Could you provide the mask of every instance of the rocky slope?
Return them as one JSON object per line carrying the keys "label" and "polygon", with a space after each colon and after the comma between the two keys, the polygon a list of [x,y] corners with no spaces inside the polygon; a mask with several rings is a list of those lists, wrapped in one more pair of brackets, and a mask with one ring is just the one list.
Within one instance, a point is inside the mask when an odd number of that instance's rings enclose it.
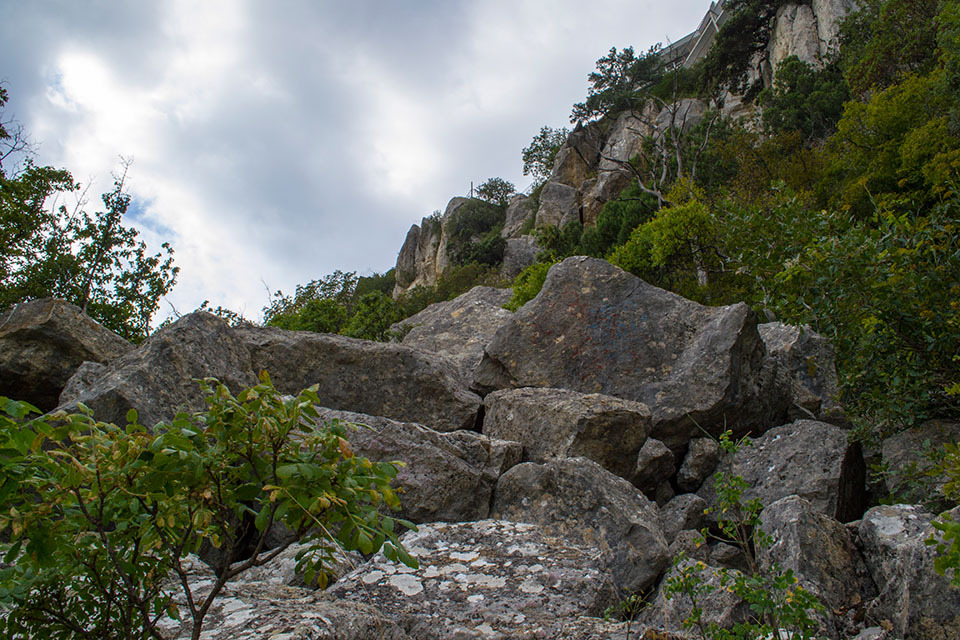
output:
{"label": "rocky slope", "polygon": [[[960,593],[933,570],[934,549],[926,545],[935,515],[916,503],[869,507],[861,447],[848,443],[843,413],[835,403],[832,353],[823,340],[808,330],[761,324],[741,306],[712,309],[660,291],[600,260],[571,258],[553,267],[540,295],[514,314],[478,302],[493,294],[479,290],[425,313],[415,347],[256,327],[232,328],[204,313],[189,315],[107,364],[82,365],[61,395],[64,408],[82,400],[104,420],[121,420],[130,405],[152,420],[169,420],[178,408],[200,409],[203,401],[189,390],[191,378],[216,374],[237,391],[264,367],[288,391],[319,383],[326,415],[370,425],[351,437],[356,451],[373,459],[404,459],[408,464],[396,481],[403,487],[404,514],[421,526],[403,540],[421,564],[415,571],[379,556],[354,559],[344,575],[323,593],[309,589],[291,571],[287,555],[233,582],[212,611],[204,638],[627,638],[627,625],[599,619],[605,609],[633,592],[649,593],[647,606],[630,628],[631,638],[656,628],[683,637],[679,623],[691,608],[685,596],[666,597],[665,580],[677,573],[670,560],[681,551],[708,568],[745,571],[745,556],[724,543],[695,544],[695,529],[712,526],[717,498],[713,483],[720,473],[736,473],[748,482],[747,496],[765,504],[760,521],[773,542],[759,561],[792,569],[801,585],[826,605],[816,617],[821,638],[953,639],[960,635]],[[885,443],[880,452],[894,477],[924,459],[906,433]],[[747,606],[722,589],[704,601],[706,619],[732,623],[747,615]],[[725,427],[752,434],[754,446],[723,456],[712,437]],[[33,339],[0,341],[0,362],[26,361],[39,352]],[[960,425],[940,424],[929,428],[942,441],[957,441]],[[201,591],[210,574],[198,563],[195,582]],[[48,340],[58,344],[78,340],[66,330]],[[57,394],[62,384],[50,378],[42,393]],[[172,638],[188,632],[171,621],[166,628]],[[479,368],[476,336],[484,336]]]}

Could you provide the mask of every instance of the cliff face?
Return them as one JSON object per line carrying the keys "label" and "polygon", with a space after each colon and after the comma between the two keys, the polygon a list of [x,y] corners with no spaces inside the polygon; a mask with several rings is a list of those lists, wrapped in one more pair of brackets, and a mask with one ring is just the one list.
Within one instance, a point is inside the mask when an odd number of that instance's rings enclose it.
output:
{"label": "cliff face", "polygon": [[[649,102],[643,110],[621,113],[613,123],[592,122],[577,127],[557,154],[552,173],[544,185],[535,210],[528,198],[517,196],[510,204],[502,236],[507,240],[504,277],[513,277],[534,260],[537,251],[530,236],[520,238],[530,216],[535,216],[535,226],[548,225],[562,227],[574,221],[587,225],[595,224],[605,203],[617,197],[636,177],[627,162],[641,152],[644,139],[664,140],[698,125],[709,107],[701,100],[684,99],[672,104]],[[856,6],[854,0],[812,0],[808,3],[788,3],[778,11],[767,48],[753,60],[750,81],[760,80],[765,87],[771,87],[778,67],[787,57],[795,55],[805,62],[817,65],[837,47],[840,21]],[[417,286],[431,286],[450,265],[447,228],[454,213],[468,200],[456,196],[448,204],[442,216],[425,218],[421,224],[412,226],[398,255],[395,297]],[[686,55],[683,66],[691,66],[707,52],[719,25],[724,24],[723,3],[712,6],[696,31],[680,41],[687,43],[676,63]],[[724,97],[722,116],[730,118],[752,118],[757,116],[757,106],[742,102],[739,96],[729,94]]]}

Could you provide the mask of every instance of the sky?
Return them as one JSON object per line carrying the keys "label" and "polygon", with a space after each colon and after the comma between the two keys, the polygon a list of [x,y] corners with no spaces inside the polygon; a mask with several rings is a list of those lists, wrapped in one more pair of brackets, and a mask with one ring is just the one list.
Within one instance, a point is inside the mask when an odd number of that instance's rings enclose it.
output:
{"label": "sky", "polygon": [[594,63],[613,47],[643,51],[653,44],[674,42],[695,29],[711,3],[705,0],[270,0],[7,0],[0,23],[0,78],[11,97],[2,115],[16,118],[34,143],[36,163],[68,169],[87,190],[90,210],[96,210],[124,160],[130,161],[126,184],[133,200],[127,218],[154,251],[169,241],[181,270],[177,285],[162,303],[156,321],[175,313],[188,313],[207,300],[257,321],[274,292],[292,293],[296,286],[338,270],[367,275],[392,268],[409,227],[490,177],[503,177],[523,192],[531,182],[522,172],[521,152],[542,126],[567,127],[572,104],[584,100]]}

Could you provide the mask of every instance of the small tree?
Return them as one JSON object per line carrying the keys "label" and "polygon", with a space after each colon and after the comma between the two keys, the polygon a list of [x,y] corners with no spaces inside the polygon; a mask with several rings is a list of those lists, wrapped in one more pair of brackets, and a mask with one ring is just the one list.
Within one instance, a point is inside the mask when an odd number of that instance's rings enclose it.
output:
{"label": "small tree", "polygon": [[492,204],[505,207],[509,202],[510,197],[517,192],[513,184],[499,177],[493,177],[484,182],[476,188],[477,197]]}
{"label": "small tree", "polygon": [[[176,599],[184,600],[194,640],[200,637],[205,616],[227,582],[245,570],[271,561],[291,543],[267,550],[267,534],[274,523],[283,523],[309,545],[297,564],[308,582],[326,583],[325,570],[339,548],[370,554],[382,548],[388,558],[417,566],[398,540],[400,528],[415,528],[411,523],[382,514],[381,506],[399,510],[399,500],[390,483],[397,473],[397,463],[373,462],[355,455],[345,437],[347,425],[336,421],[321,425],[315,407],[319,401],[313,388],[293,397],[281,395],[263,373],[260,384],[235,396],[213,379],[201,383],[209,404],[207,411],[180,415],[151,434],[138,423],[135,410],[128,413],[125,428],[95,421],[88,410],[25,422],[30,406],[0,399],[7,415],[0,418],[0,550],[7,565],[0,568],[0,636],[14,640],[33,638],[163,638],[157,625],[163,617],[181,618]],[[250,556],[237,564],[219,567],[213,584],[192,584],[184,558],[204,544],[219,548],[227,558],[252,543]],[[243,522],[251,523],[248,537],[237,528]]]}
{"label": "small tree", "polygon": [[619,52],[614,46],[606,56],[596,62],[597,71],[591,73],[588,77],[590,84],[587,98],[584,102],[575,104],[570,119],[571,123],[578,124],[592,119],[642,107],[646,100],[645,90],[657,84],[662,77],[663,69],[660,54],[660,45],[655,45],[639,57],[635,56],[633,48],[628,46]]}
{"label": "small tree", "polygon": [[523,170],[523,175],[529,175],[533,177],[536,184],[541,184],[550,177],[557,154],[569,136],[569,132],[567,128],[554,129],[545,125],[533,139],[530,145],[522,150]]}

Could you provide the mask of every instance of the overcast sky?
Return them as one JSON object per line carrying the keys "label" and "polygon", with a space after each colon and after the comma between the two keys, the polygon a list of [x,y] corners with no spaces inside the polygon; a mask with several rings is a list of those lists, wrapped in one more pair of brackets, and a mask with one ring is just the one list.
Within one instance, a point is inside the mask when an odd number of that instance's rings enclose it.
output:
{"label": "overcast sky", "polygon": [[367,274],[391,269],[409,226],[491,176],[504,177],[523,191],[530,183],[522,174],[521,151],[542,126],[567,127],[571,105],[585,98],[588,74],[612,46],[644,50],[656,42],[669,43],[694,30],[710,5],[709,0],[260,0],[9,0],[0,19],[0,77],[11,96],[4,115],[17,117],[38,147],[36,162],[65,168],[90,189],[90,207],[100,206],[99,194],[110,190],[121,157],[133,160],[127,183],[134,200],[129,218],[155,250],[165,240],[173,245],[182,275],[159,315],[190,311],[206,299],[258,320],[271,291],[293,292],[294,287],[339,269]]}

